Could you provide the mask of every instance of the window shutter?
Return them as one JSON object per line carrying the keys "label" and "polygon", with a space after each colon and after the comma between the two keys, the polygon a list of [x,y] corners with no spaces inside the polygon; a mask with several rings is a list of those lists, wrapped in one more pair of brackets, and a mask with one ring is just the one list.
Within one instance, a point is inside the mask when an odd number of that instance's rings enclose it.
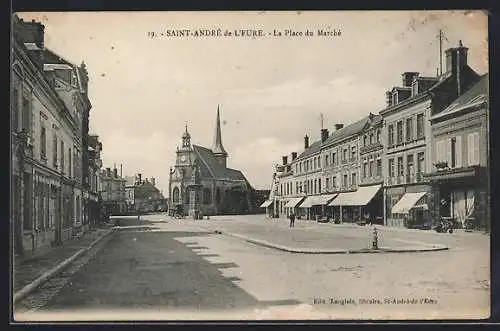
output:
{"label": "window shutter", "polygon": [[451,167],[452,165],[452,157],[451,152],[452,152],[451,148],[452,144],[452,138],[450,138],[446,140],[446,160],[448,163],[448,167]]}
{"label": "window shutter", "polygon": [[474,138],[472,133],[471,133],[467,135],[467,150],[468,162],[468,166],[472,166],[474,163],[473,159],[474,155],[474,150],[473,152],[474,146],[473,148],[474,142]]}
{"label": "window shutter", "polygon": [[476,165],[480,163],[479,156],[479,134],[477,131],[474,135],[474,160]]}
{"label": "window shutter", "polygon": [[445,141],[441,140],[438,140],[436,143],[436,162],[439,162],[444,161],[445,157],[444,159],[443,142]]}
{"label": "window shutter", "polygon": [[454,139],[456,139],[456,167],[459,168],[463,167],[462,158],[462,147],[461,136],[458,136]]}

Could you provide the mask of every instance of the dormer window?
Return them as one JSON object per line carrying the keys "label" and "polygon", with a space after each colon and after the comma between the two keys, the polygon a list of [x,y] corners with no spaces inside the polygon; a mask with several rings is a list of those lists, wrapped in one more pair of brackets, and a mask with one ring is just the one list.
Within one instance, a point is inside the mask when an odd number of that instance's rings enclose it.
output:
{"label": "dormer window", "polygon": [[416,96],[418,93],[418,81],[416,80],[414,80],[412,86],[412,96]]}
{"label": "dormer window", "polygon": [[394,91],[392,95],[392,105],[394,105],[398,104],[398,92],[396,91]]}

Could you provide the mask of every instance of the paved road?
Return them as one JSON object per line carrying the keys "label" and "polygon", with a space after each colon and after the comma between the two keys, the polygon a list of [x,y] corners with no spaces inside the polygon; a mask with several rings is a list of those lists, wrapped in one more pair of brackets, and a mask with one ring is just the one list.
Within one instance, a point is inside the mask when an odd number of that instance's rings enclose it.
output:
{"label": "paved road", "polygon": [[[58,318],[74,318],[76,312],[93,311],[93,317],[103,319],[103,312],[115,312],[114,319],[208,319],[241,318],[257,319],[306,318],[449,318],[487,317],[489,310],[489,238],[483,235],[462,233],[447,235],[385,230],[384,235],[396,239],[433,243],[438,240],[452,247],[449,251],[424,253],[333,255],[310,255],[292,254],[258,246],[227,236],[214,234],[213,229],[224,225],[238,227],[242,233],[246,227],[254,229],[256,218],[240,217],[232,221],[228,218],[214,218],[208,221],[174,220],[163,215],[154,215],[146,217],[159,231],[141,232],[129,231],[117,233],[90,261],[76,272],[64,287],[45,304],[41,311],[59,311]],[[300,224],[312,232],[320,230],[316,224]],[[323,231],[343,231],[322,226]],[[128,308],[126,315],[119,312]],[[153,317],[152,312],[162,312]]]}

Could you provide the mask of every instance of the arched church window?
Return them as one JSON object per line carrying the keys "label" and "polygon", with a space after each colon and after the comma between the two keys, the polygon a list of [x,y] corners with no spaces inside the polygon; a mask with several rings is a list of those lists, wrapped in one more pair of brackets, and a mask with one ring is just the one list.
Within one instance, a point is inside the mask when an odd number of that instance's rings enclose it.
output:
{"label": "arched church window", "polygon": [[180,194],[178,186],[177,188],[176,186],[173,190],[172,197],[173,195],[173,201],[174,203],[178,203],[179,202],[179,198]]}
{"label": "arched church window", "polygon": [[206,204],[211,204],[212,202],[211,190],[208,188],[204,188],[203,193],[203,203]]}

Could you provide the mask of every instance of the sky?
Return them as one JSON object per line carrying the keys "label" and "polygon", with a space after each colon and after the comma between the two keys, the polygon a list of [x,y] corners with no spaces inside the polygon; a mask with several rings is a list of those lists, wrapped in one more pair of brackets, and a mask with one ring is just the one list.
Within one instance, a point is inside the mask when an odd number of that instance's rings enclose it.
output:
{"label": "sky", "polygon": [[[91,101],[90,132],[98,135],[103,145],[102,155],[104,167],[123,164],[123,175],[142,174],[143,178],[156,177],[157,186],[168,196],[169,168],[175,164],[175,149],[180,145],[186,122],[194,144],[212,147],[217,106],[220,105],[223,144],[229,155],[228,166],[243,171],[252,186],[258,189],[269,189],[275,164],[281,162],[281,156],[303,151],[303,136],[308,133],[312,141],[319,139],[322,113],[325,127],[332,131],[335,123],[348,124],[383,109],[385,104],[385,91],[401,84],[401,74],[406,71],[416,71],[425,76],[435,76],[439,61],[439,28],[444,32],[443,50],[458,45],[459,39],[469,49],[468,63],[476,72],[485,73],[488,69],[487,13],[476,11],[325,11],[321,12],[121,12],[17,13],[24,20],[34,19],[45,24],[45,46],[74,64],[86,63],[89,73],[89,97]],[[218,29],[223,32],[244,29],[264,30],[264,37],[162,37],[159,32],[177,29]],[[313,31],[313,36],[274,36],[274,30]],[[341,32],[340,36],[317,36],[317,29]],[[152,39],[147,32],[155,32],[158,36]]]}

